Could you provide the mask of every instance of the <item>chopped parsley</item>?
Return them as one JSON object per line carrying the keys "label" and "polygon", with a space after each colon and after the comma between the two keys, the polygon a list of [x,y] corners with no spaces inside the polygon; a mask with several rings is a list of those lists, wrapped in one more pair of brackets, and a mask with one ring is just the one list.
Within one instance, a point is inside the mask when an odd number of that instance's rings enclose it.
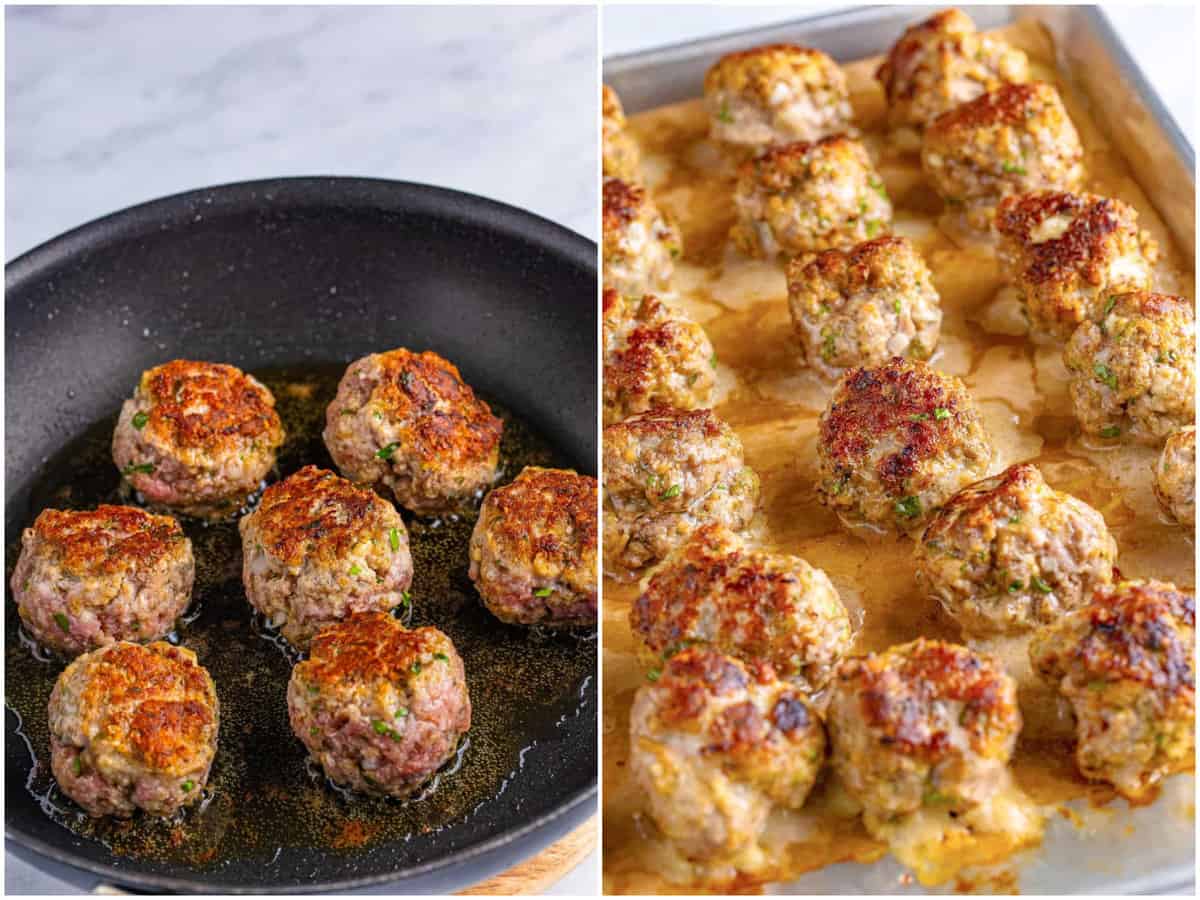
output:
{"label": "chopped parsley", "polygon": [[552,592],[552,589],[548,587],[544,587],[534,591],[534,596],[541,598],[544,597],[550,596]]}
{"label": "chopped parsley", "polygon": [[723,102],[717,116],[719,120],[725,123],[731,123],[734,121],[727,104]]}
{"label": "chopped parsley", "polygon": [[1008,174],[1026,175],[1028,170],[1022,165],[1006,160],[1003,164],[1003,171]]}
{"label": "chopped parsley", "polygon": [[902,303],[900,299],[895,299],[893,302],[893,309],[896,315],[900,315],[902,313],[903,307]]}
{"label": "chopped parsley", "polygon": [[934,418],[939,421],[950,417],[950,412],[947,408],[939,407],[934,409]]}
{"label": "chopped parsley", "polygon": [[877,220],[868,220],[866,223],[866,235],[868,238],[872,238],[879,232],[880,226],[880,222]]}
{"label": "chopped parsley", "polygon": [[185,792],[189,792],[193,789],[195,785],[193,780],[189,779],[184,781],[181,785],[182,790]]}
{"label": "chopped parsley", "polygon": [[895,511],[897,515],[910,519],[915,518],[921,513],[921,505],[919,499],[915,496],[910,496],[897,501],[894,506]]}
{"label": "chopped parsley", "polygon": [[1096,363],[1094,367],[1094,372],[1098,381],[1104,384],[1112,390],[1116,390],[1118,386],[1116,375],[1105,365],[1101,363]]}
{"label": "chopped parsley", "polygon": [[1110,439],[1118,437],[1122,434],[1120,426],[1113,425],[1111,426],[1107,426],[1101,429],[1099,433],[1101,437]]}
{"label": "chopped parsley", "polygon": [[646,676],[647,680],[651,682],[657,682],[661,676],[661,669],[656,668],[649,671]]}
{"label": "chopped parsley", "polygon": [[404,707],[401,707],[396,710],[395,715],[397,719],[406,717],[408,714],[408,709]]}
{"label": "chopped parsley", "polygon": [[394,527],[389,530],[389,540],[390,546],[393,551],[398,551],[400,547],[400,541],[398,529]]}
{"label": "chopped parsley", "polygon": [[355,564],[350,567],[349,572],[350,576],[356,576],[362,573],[362,568],[357,564]]}
{"label": "chopped parsley", "polygon": [[440,652],[434,653],[434,658],[439,661],[448,662],[449,658],[447,654]]}
{"label": "chopped parsley", "polygon": [[422,664],[418,661],[414,661],[410,667],[410,671],[414,674],[419,674],[422,670]]}
{"label": "chopped parsley", "polygon": [[1014,594],[1022,590],[1024,586],[1023,582],[1019,580],[1014,580],[1009,584],[1007,589],[1010,594]]}
{"label": "chopped parsley", "polygon": [[873,179],[869,182],[869,186],[877,192],[883,200],[888,201],[889,197],[886,187],[882,181],[878,179]]}
{"label": "chopped parsley", "polygon": [[1030,582],[1030,586],[1039,593],[1046,594],[1052,593],[1053,588],[1039,576],[1036,575],[1031,577]]}
{"label": "chopped parsley", "polygon": [[148,414],[143,411],[133,415],[132,420],[132,424],[135,429],[140,430],[147,424],[149,418]]}
{"label": "chopped parsley", "polygon": [[383,460],[390,460],[390,459],[399,445],[398,443],[394,442],[385,446],[376,452],[376,457]]}
{"label": "chopped parsley", "polygon": [[122,476],[128,476],[135,473],[150,474],[154,472],[155,467],[153,463],[128,464],[122,471]]}
{"label": "chopped parsley", "polygon": [[70,625],[68,618],[63,612],[56,612],[53,616],[54,620],[60,629],[65,633],[69,633]]}
{"label": "chopped parsley", "polygon": [[680,495],[682,489],[680,484],[673,484],[660,495],[660,499],[670,499]]}

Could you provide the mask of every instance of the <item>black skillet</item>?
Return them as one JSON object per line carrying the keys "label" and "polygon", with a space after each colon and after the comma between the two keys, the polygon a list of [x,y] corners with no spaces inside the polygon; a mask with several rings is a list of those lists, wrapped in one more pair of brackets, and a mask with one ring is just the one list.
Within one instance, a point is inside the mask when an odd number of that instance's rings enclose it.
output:
{"label": "black skillet", "polygon": [[[39,247],[8,265],[6,276],[6,564],[10,573],[20,532],[46,506],[85,506],[125,499],[106,455],[114,415],[144,369],[175,356],[229,362],[261,376],[273,389],[292,437],[281,453],[278,477],[308,462],[331,465],[318,437],[321,413],[345,364],[369,352],[399,346],[440,351],[506,419],[505,479],[529,462],[566,466],[594,475],[597,441],[595,244],[535,216],[477,197],[421,185],[360,179],[310,178],[235,184],[162,199],[98,220]],[[187,524],[198,557],[197,606],[174,638],[197,651],[214,676],[222,704],[221,744],[206,805],[174,822],[93,823],[79,815],[48,777],[44,701],[63,663],[38,658],[19,632],[12,599],[6,600],[6,828],[10,841],[131,887],[201,891],[346,889],[428,873],[526,837],[596,804],[595,635],[543,635],[503,626],[483,611],[466,577],[465,544],[471,521],[415,522],[407,514],[417,570],[412,621],[446,629],[464,656],[476,713],[469,744],[428,794],[404,804],[343,796],[305,766],[303,751],[288,731],[283,699],[290,660],[251,614],[239,586],[240,556],[234,529]]]}

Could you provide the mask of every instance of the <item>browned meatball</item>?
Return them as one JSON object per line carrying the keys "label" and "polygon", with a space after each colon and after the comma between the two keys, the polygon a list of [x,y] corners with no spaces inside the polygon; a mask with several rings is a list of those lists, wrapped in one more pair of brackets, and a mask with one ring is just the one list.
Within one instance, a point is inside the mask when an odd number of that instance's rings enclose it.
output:
{"label": "browned meatball", "polygon": [[1135,801],[1147,798],[1164,775],[1193,766],[1195,749],[1195,612],[1193,596],[1164,583],[1135,581],[1099,588],[1089,606],[1076,610],[1036,634],[1028,650],[1035,669],[1064,695],[1075,713],[1077,741],[1076,759],[1080,772],[1090,779],[1112,783],[1120,793]]}
{"label": "browned meatball", "polygon": [[614,178],[605,178],[603,186],[603,285],[623,295],[637,297],[650,293],[670,291],[675,259],[682,253],[682,240],[677,230],[659,210],[645,188]]}
{"label": "browned meatball", "polygon": [[843,376],[819,422],[819,498],[850,526],[864,525],[909,534],[919,533],[934,512],[957,490],[985,476],[994,453],[977,408],[960,379],[937,371],[923,362],[894,359],[880,367],[851,369]]}
{"label": "browned meatball", "polygon": [[1006,198],[998,207],[995,224],[1001,239],[999,255],[1007,282],[1013,285],[1029,321],[1035,339],[1066,341],[1079,324],[1098,315],[1108,295],[1151,287],[1151,264],[1157,260],[1157,246],[1147,233],[1137,228],[1137,213],[1123,202],[1095,195],[1050,191],[1040,191]]}
{"label": "browned meatball", "polygon": [[620,99],[614,90],[607,85],[602,85],[602,163],[604,176],[617,178],[632,182],[638,180],[639,154],[637,143],[627,130],[625,115]]}
{"label": "browned meatball", "polygon": [[1187,426],[1172,433],[1166,441],[1154,468],[1154,491],[1163,511],[1182,526],[1195,527],[1195,501],[1196,497],[1195,474],[1196,451],[1194,426]]}

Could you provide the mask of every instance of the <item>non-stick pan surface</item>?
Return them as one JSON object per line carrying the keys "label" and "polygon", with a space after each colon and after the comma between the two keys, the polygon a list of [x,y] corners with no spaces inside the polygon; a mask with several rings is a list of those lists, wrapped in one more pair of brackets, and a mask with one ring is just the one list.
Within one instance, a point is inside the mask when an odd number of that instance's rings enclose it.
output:
{"label": "non-stick pan surface", "polygon": [[[441,352],[506,419],[505,479],[529,462],[567,466],[595,475],[597,386],[595,245],[542,219],[478,197],[418,185],[358,179],[311,178],[235,184],[167,198],[101,219],[37,248],[8,266],[6,306],[6,541],[9,572],[21,531],[42,507],[117,500],[117,476],[103,462],[112,419],[142,370],[176,356],[230,362],[269,381],[295,437],[280,455],[280,475],[308,461],[330,466],[319,440],[319,414],[343,366],[366,353],[400,346]],[[463,546],[471,522],[422,522],[405,515],[415,542],[414,622],[443,626],[461,644],[477,713],[469,744],[428,796],[404,804],[344,797],[304,767],[303,751],[287,732],[283,699],[289,660],[253,619],[238,586],[240,561],[229,531],[188,524],[198,555],[199,609],[177,636],[213,668],[223,708],[221,744],[208,805],[173,824],[138,820],[128,827],[94,829],[79,820],[46,775],[44,711],[37,710],[62,662],[36,660],[17,632],[15,607],[7,600],[6,771],[8,836],[24,846],[130,886],[203,891],[332,889],[389,881],[442,867],[502,844],[596,799],[595,637],[530,634],[487,617],[466,579]]]}

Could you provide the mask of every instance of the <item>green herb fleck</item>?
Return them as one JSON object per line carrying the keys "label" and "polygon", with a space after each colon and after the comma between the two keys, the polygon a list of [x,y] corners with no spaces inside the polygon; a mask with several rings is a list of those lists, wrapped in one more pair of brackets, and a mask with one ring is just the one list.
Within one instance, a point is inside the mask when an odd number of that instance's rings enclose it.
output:
{"label": "green herb fleck", "polygon": [[63,612],[56,612],[53,616],[54,620],[60,629],[65,633],[69,633],[70,627],[68,618]]}
{"label": "green herb fleck", "polygon": [[896,315],[900,315],[902,313],[903,307],[902,303],[900,299],[895,299],[893,302],[893,309]]}
{"label": "green herb fleck", "polygon": [[1024,586],[1023,582],[1019,580],[1013,580],[1008,586],[1007,590],[1011,594],[1021,591]]}
{"label": "green herb fleck", "polygon": [[897,501],[894,506],[895,511],[897,515],[910,519],[915,518],[921,513],[921,505],[919,499],[915,496],[910,496]]}
{"label": "green herb fleck", "polygon": [[1099,433],[1101,437],[1109,439],[1119,437],[1121,434],[1121,427],[1114,425],[1110,426],[1107,426],[1101,429]]}
{"label": "green herb fleck", "polygon": [[408,709],[404,707],[399,707],[395,714],[395,718],[399,719],[408,716]]}
{"label": "green herb fleck", "polygon": [[665,491],[660,495],[660,499],[669,499],[680,495],[682,489],[680,484],[673,484]]}
{"label": "green herb fleck", "polygon": [[1114,307],[1117,300],[1116,295],[1110,295],[1106,301],[1102,311],[1102,318],[1107,318]]}
{"label": "green herb fleck", "polygon": [[132,424],[135,429],[140,430],[147,424],[149,417],[147,413],[143,412],[138,412],[132,416]]}
{"label": "green herb fleck", "polygon": [[1039,576],[1036,575],[1031,577],[1030,582],[1031,587],[1038,592],[1044,594],[1052,593],[1053,588]]}
{"label": "green herb fleck", "polygon": [[402,605],[408,605],[411,600],[411,595],[409,591],[402,591],[401,593]]}
{"label": "green herb fleck", "polygon": [[866,235],[868,238],[872,238],[879,232],[880,226],[880,222],[877,220],[868,220],[866,223]]}
{"label": "green herb fleck", "polygon": [[1010,174],[1026,175],[1027,171],[1023,165],[1006,160],[1003,164],[1003,172]]}
{"label": "green herb fleck", "polygon": [[419,674],[422,670],[422,666],[420,661],[414,661],[410,667],[410,671],[414,674]]}
{"label": "green herb fleck", "polygon": [[126,466],[122,471],[122,476],[128,476],[135,473],[150,474],[154,472],[155,468],[154,463],[142,463],[140,464],[131,464]]}
{"label": "green herb fleck", "polygon": [[362,568],[357,564],[355,564],[350,567],[349,572],[350,576],[356,576],[362,573]]}
{"label": "green herb fleck", "polygon": [[734,121],[732,116],[729,111],[728,104],[723,102],[718,113],[718,119],[725,123],[731,123]]}
{"label": "green herb fleck", "polygon": [[709,359],[710,364],[713,369],[716,369],[718,364],[717,356],[714,352]]}
{"label": "green herb fleck", "polygon": [[876,191],[884,201],[889,201],[889,196],[885,185],[880,179],[872,179],[869,183],[870,187]]}
{"label": "green herb fleck", "polygon": [[445,662],[449,662],[449,658],[447,654],[440,652],[434,653],[434,658],[439,661]]}
{"label": "green herb fleck", "polygon": [[647,680],[651,682],[657,682],[661,676],[661,669],[656,668],[649,671],[646,676]]}
{"label": "green herb fleck", "polygon": [[544,587],[534,591],[534,596],[541,598],[544,597],[550,596],[552,592],[552,589],[548,587]]}
{"label": "green herb fleck", "polygon": [[394,442],[387,445],[376,452],[376,457],[383,460],[390,460],[390,459],[399,445],[395,442]]}
{"label": "green herb fleck", "polygon": [[1112,390],[1116,390],[1118,385],[1116,375],[1105,365],[1101,363],[1096,363],[1094,367],[1094,372],[1098,381],[1100,381]]}
{"label": "green herb fleck", "polygon": [[384,721],[376,720],[372,722],[372,729],[378,734],[385,735],[391,731],[391,729]]}
{"label": "green herb fleck", "polygon": [[934,418],[939,421],[950,417],[950,411],[946,408],[939,407],[934,409]]}
{"label": "green herb fleck", "polygon": [[82,765],[80,757],[77,755],[72,762],[72,769],[73,773],[77,776],[81,775],[82,771]]}
{"label": "green herb fleck", "polygon": [[398,529],[394,527],[389,530],[389,540],[390,546],[393,551],[398,551],[400,546],[400,539]]}
{"label": "green herb fleck", "polygon": [[189,779],[184,781],[181,785],[182,790],[185,792],[189,792],[193,789],[195,785],[193,780]]}

